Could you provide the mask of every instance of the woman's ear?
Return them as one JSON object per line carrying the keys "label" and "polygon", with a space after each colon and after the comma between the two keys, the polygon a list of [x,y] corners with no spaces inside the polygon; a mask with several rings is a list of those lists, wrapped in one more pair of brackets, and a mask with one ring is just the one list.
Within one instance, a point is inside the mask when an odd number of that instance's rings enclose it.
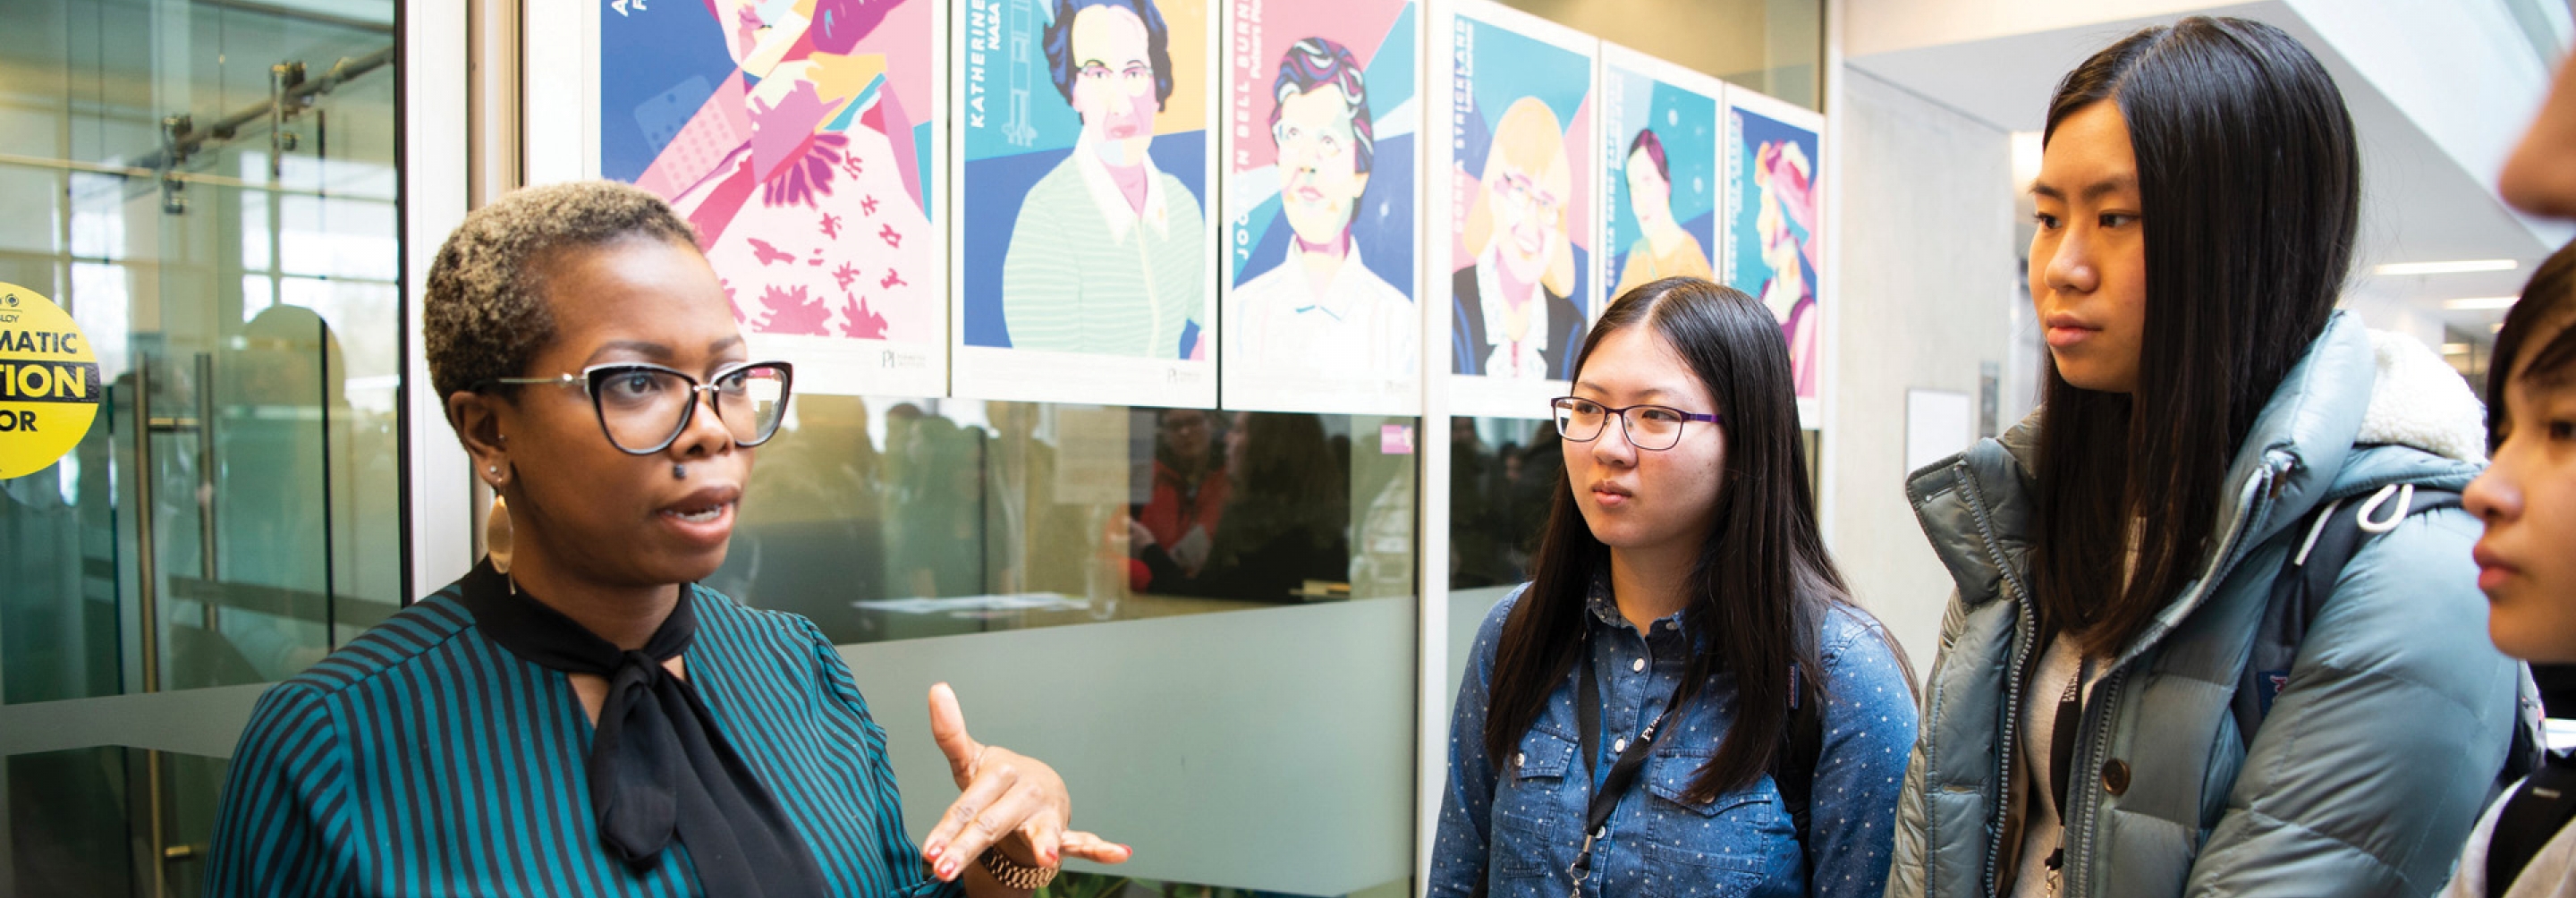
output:
{"label": "woman's ear", "polygon": [[449,395],[447,402],[448,416],[464,448],[473,460],[474,475],[498,491],[505,485],[512,470],[506,436],[502,431],[502,403],[493,397],[475,392],[461,391]]}

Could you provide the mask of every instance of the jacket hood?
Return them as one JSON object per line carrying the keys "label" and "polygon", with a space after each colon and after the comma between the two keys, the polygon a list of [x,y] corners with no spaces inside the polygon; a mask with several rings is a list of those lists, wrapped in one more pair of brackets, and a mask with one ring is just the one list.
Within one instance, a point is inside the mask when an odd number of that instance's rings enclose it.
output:
{"label": "jacket hood", "polygon": [[[2227,537],[2202,567],[2214,574],[2321,504],[2398,482],[2458,491],[2483,467],[2484,411],[2459,374],[2412,337],[2369,331],[2354,313],[2338,311],[2301,361],[2289,371],[2250,431],[2229,470],[2212,534]],[[2007,433],[1910,474],[1906,488],[1927,535],[1971,606],[2001,598],[2008,587],[2017,598],[2027,593],[2020,581],[2033,531],[2036,451],[2040,414],[2035,411]],[[2215,578],[2202,576],[2140,640],[2142,645],[2188,614]]]}
{"label": "jacket hood", "polygon": [[2376,368],[2368,403],[2356,443],[2406,446],[2456,461],[2482,463],[2486,461],[2485,407],[2475,396],[2466,380],[2421,341],[2401,334],[2366,329]]}

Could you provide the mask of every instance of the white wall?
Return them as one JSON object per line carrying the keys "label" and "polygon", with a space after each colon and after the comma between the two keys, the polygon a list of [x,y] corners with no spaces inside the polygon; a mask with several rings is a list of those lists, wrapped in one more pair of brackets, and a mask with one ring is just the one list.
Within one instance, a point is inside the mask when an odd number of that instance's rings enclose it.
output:
{"label": "white wall", "polygon": [[468,155],[465,133],[468,82],[465,17],[461,7],[442,2],[422,4],[404,19],[403,79],[406,153],[403,170],[406,319],[405,368],[406,438],[409,443],[407,532],[411,550],[409,595],[426,596],[464,574],[475,562],[471,463],[447,428],[444,401],[432,388],[423,347],[422,298],[429,267],[445,238],[465,217]]}
{"label": "white wall", "polygon": [[1848,0],[1844,52],[1851,57],[2053,30],[2204,11],[2215,5],[2209,0],[2089,0],[2080,4],[2053,0]]}
{"label": "white wall", "polygon": [[[1847,43],[1849,66],[1880,76],[1995,127],[2029,132],[2040,127],[2051,88],[2068,69],[2135,27],[2166,22],[2186,13],[2249,17],[2279,26],[2312,50],[2342,88],[2363,156],[2363,215],[2349,302],[2377,327],[2409,332],[2438,345],[2443,322],[2480,334],[2496,313],[2446,313],[2448,299],[2505,295],[2517,290],[2533,264],[2574,233],[2566,225],[2521,218],[2503,205],[2491,189],[2501,160],[2540,100],[2547,74],[2537,51],[2500,0],[2250,0],[2113,0],[2072,5],[2042,0],[1848,0]],[[2514,258],[2525,266],[2518,271],[2426,277],[2373,275],[2372,266],[2385,262]]]}
{"label": "white wall", "polygon": [[1845,68],[1842,92],[1842,184],[1837,381],[1829,542],[1859,601],[1893,628],[1920,671],[1928,668],[1952,582],[1922,536],[1902,489],[1907,388],[1940,389],[1978,395],[1981,362],[2008,363],[2018,280],[2008,134],[1863,72]]}
{"label": "white wall", "polygon": [[2424,343],[2427,348],[2439,352],[2445,341],[2444,323],[2440,315],[2426,310],[2417,304],[2365,291],[2347,292],[2340,302],[2340,307],[2355,312],[2370,328],[2408,335]]}
{"label": "white wall", "polygon": [[[2424,3],[2419,0],[2290,0],[2290,5],[2360,77],[2365,79],[2461,167],[2477,175],[2478,185],[2491,188],[2505,158],[2537,108],[2550,74],[2501,2]],[[2539,236],[2562,235],[2552,228]]]}

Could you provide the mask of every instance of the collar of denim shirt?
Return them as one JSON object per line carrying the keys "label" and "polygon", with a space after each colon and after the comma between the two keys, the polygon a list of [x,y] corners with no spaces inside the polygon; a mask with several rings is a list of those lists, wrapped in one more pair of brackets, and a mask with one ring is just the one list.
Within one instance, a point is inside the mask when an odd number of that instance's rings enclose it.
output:
{"label": "collar of denim shirt", "polygon": [[[1587,597],[1587,607],[1595,620],[1614,633],[1621,631],[1635,633],[1635,628],[1618,609],[1608,573],[1604,571],[1595,574]],[[1678,639],[1683,627],[1683,621],[1686,611],[1678,611],[1650,623],[1651,633],[1644,634],[1649,645],[1661,646]],[[1701,638],[1694,643],[1705,642]]]}

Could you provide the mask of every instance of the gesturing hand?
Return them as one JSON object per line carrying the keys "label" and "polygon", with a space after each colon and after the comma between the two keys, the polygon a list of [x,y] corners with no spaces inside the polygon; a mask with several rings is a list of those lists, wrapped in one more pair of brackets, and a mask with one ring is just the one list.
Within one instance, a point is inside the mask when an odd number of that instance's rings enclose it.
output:
{"label": "gesturing hand", "polygon": [[1007,749],[977,743],[968,734],[955,692],[945,683],[933,685],[928,696],[932,736],[947,759],[961,793],[923,843],[923,855],[941,881],[952,881],[988,847],[999,845],[1020,864],[1054,868],[1066,854],[1108,865],[1128,860],[1133,850],[1085,832],[1068,830],[1071,800],[1063,781],[1050,766]]}

